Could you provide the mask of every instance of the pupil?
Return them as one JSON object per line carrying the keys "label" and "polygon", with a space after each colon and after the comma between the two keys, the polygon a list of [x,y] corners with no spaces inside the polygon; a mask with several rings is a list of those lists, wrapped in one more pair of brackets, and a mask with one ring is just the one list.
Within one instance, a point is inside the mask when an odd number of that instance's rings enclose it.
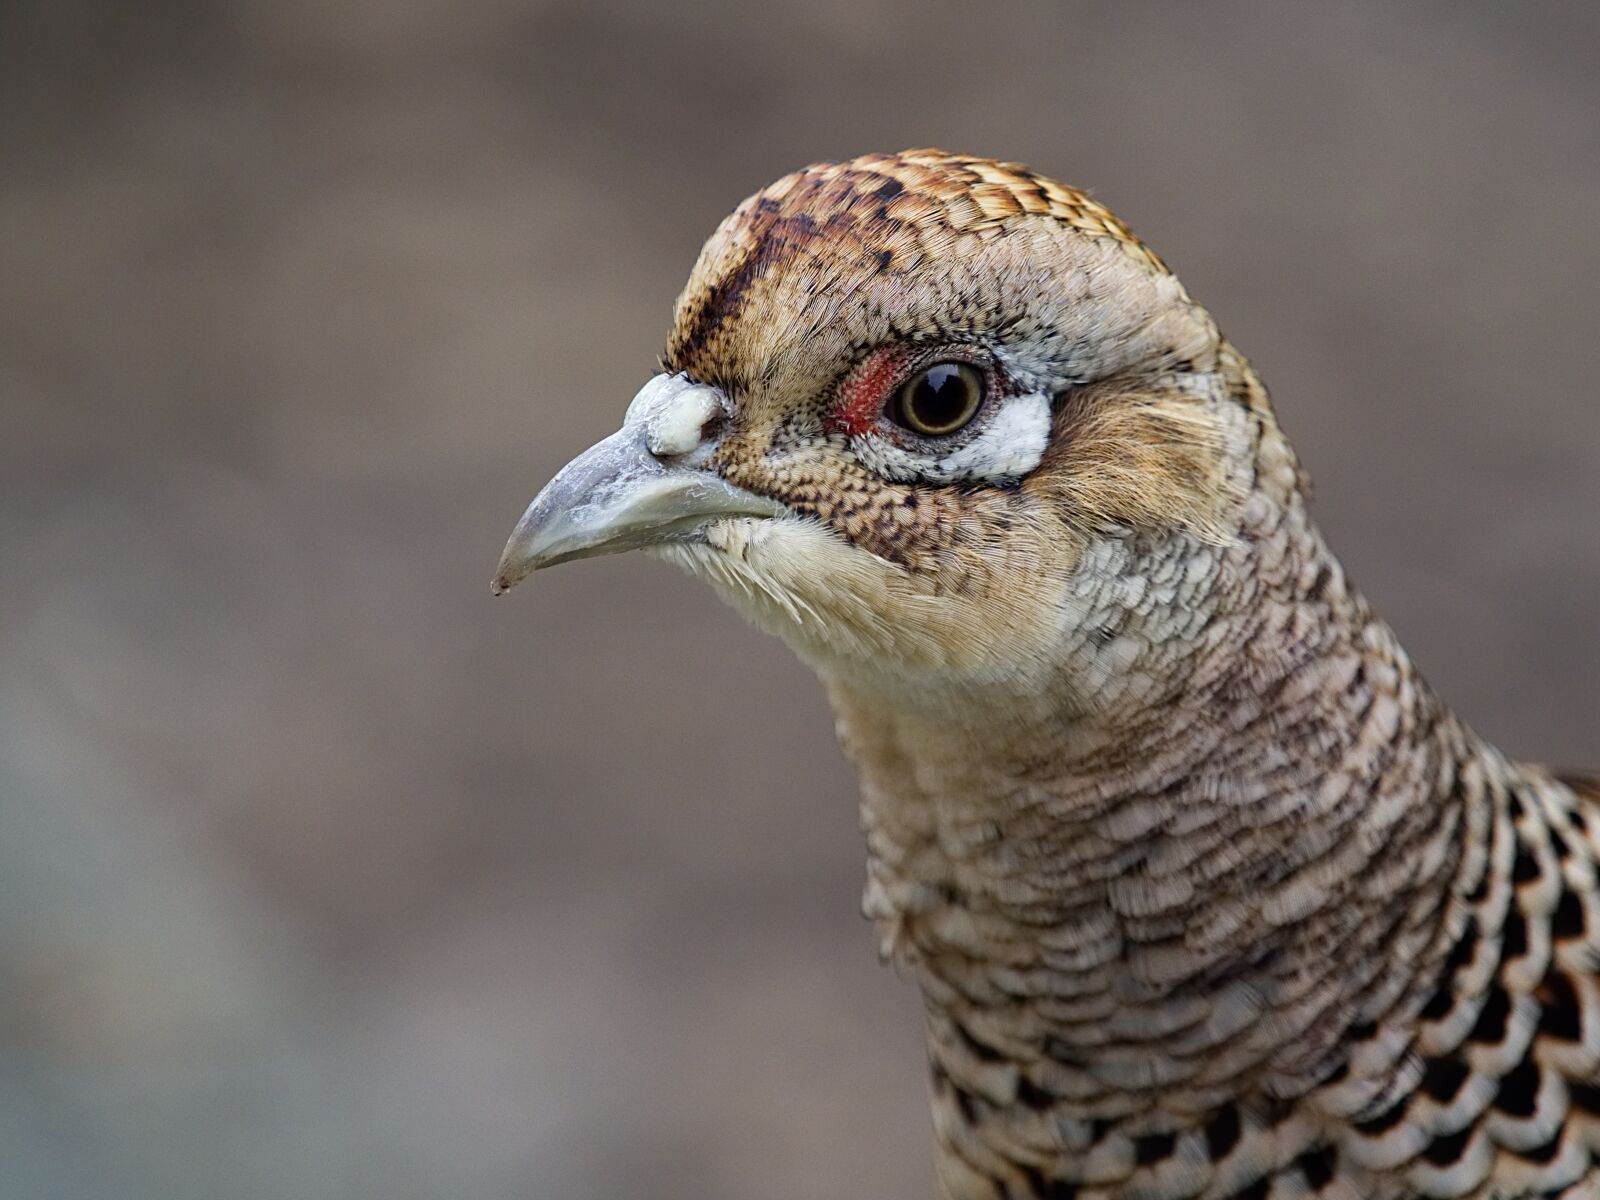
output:
{"label": "pupil", "polygon": [[914,402],[921,423],[933,428],[939,428],[957,421],[964,415],[968,397],[968,384],[963,372],[954,365],[942,364],[928,370],[917,387]]}

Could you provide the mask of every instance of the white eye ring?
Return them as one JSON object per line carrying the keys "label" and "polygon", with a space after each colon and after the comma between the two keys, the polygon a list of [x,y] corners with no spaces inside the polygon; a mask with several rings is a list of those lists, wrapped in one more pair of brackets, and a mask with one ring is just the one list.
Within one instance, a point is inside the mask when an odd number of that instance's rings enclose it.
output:
{"label": "white eye ring", "polygon": [[861,462],[884,477],[899,482],[923,482],[939,484],[970,482],[1009,484],[1037,468],[1049,443],[1052,419],[1050,397],[1042,392],[991,401],[985,408],[988,416],[963,444],[944,455],[932,455],[896,443],[883,432],[871,432],[852,438],[853,450]]}

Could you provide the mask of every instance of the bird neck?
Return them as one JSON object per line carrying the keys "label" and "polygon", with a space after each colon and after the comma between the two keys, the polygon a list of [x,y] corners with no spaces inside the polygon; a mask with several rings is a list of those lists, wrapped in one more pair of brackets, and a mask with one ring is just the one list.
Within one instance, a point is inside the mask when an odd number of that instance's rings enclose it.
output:
{"label": "bird neck", "polygon": [[1186,543],[1176,550],[1175,578],[1201,580],[1197,591],[1153,582],[1101,607],[1110,628],[1066,636],[1057,686],[1020,695],[972,690],[935,707],[895,702],[858,681],[828,681],[843,744],[859,768],[870,871],[864,908],[879,923],[884,951],[911,967],[927,997],[937,1067],[943,1043],[959,1059],[974,1040],[1009,1058],[1019,1041],[1049,1040],[1057,1067],[1083,1073],[1084,1096],[1127,1095],[1160,1083],[1168,1099],[1199,1049],[1221,1053],[1224,1069],[1268,1075],[1275,1095],[1302,1092],[1331,1069],[1341,1031],[1418,990],[1444,950],[1438,924],[1458,861],[1463,820],[1451,783],[1474,762],[1494,758],[1433,696],[1390,631],[1351,587],[1307,516],[1297,487],[1275,500],[1252,496],[1238,541],[1223,550]]}

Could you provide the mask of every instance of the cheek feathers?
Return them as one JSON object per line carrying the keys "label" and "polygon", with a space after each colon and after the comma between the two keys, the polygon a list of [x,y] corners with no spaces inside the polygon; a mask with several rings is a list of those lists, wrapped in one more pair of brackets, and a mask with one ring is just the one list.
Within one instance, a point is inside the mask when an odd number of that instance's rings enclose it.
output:
{"label": "cheek feathers", "polygon": [[1052,515],[1050,505],[1023,491],[902,483],[886,480],[855,463],[823,453],[776,461],[742,456],[721,466],[729,481],[783,502],[798,515],[812,518],[854,548],[916,576],[931,594],[964,594],[983,590],[1014,564],[1026,561],[1028,574],[1038,574],[1047,542],[1066,552],[1073,534]]}
{"label": "cheek feathers", "polygon": [[779,500],[799,515],[812,517],[864,551],[917,573],[937,570],[946,548],[956,539],[961,522],[963,497],[953,489],[910,486],[884,481],[855,464],[824,453],[777,461],[743,458],[723,463],[722,472],[731,482]]}
{"label": "cheek feathers", "polygon": [[1045,467],[1028,482],[1050,492],[1070,521],[1084,529],[1107,523],[1155,532],[1184,530],[1208,542],[1225,543],[1235,535],[1238,507],[1250,485],[1248,471],[1255,458],[1253,441],[1260,428],[1245,405],[1225,398],[1223,380],[1209,376],[1188,386],[1143,387],[1129,392],[1114,382],[1080,389],[1056,416],[1055,447]]}

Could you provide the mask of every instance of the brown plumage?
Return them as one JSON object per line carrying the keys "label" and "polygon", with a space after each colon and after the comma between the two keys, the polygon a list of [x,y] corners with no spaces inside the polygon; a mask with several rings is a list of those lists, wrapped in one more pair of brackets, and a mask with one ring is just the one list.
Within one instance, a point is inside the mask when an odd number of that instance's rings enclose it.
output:
{"label": "brown plumage", "polygon": [[869,867],[865,909],[925,994],[940,1195],[955,1198],[1575,1196],[1600,1195],[1600,788],[1511,761],[1468,730],[1434,695],[1323,543],[1308,514],[1304,478],[1258,378],[1161,262],[1095,201],[1014,165],[923,150],[808,168],[742,203],[709,240],[679,301],[663,364],[617,434],[574,462],[538,497],[507,547],[497,589],[552,561],[641,545],[697,574],[817,669],[860,777]]}

